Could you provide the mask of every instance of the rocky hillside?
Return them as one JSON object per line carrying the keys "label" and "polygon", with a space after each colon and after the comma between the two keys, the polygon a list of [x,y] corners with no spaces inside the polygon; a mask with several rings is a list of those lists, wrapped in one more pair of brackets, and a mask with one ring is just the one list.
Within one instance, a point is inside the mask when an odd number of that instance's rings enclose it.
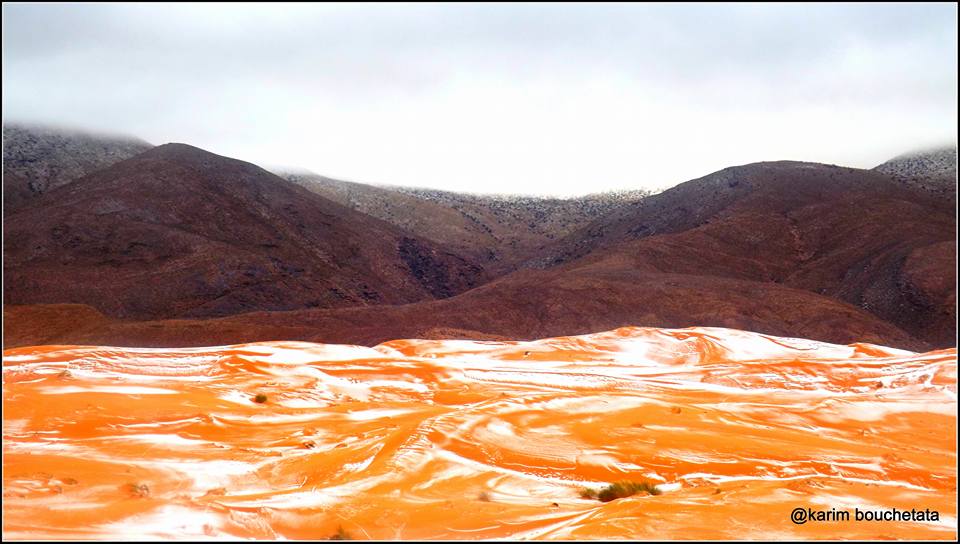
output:
{"label": "rocky hillside", "polygon": [[4,220],[4,303],[85,303],[112,317],[131,318],[218,316],[257,310],[279,310],[407,303],[451,296],[484,282],[483,269],[431,242],[309,192],[254,165],[182,144],[165,144],[41,195],[36,202]]}
{"label": "rocky hillside", "polygon": [[285,178],[323,197],[355,210],[387,222],[409,232],[415,232],[423,237],[445,245],[486,266],[496,262],[501,254],[498,247],[498,241],[481,225],[467,219],[464,215],[449,207],[388,188],[327,178],[319,175],[298,173],[294,174],[284,174]]}
{"label": "rocky hillside", "polygon": [[938,196],[898,182],[878,172],[811,163],[782,161],[734,167],[685,183],[637,203],[621,207],[553,245],[538,261],[542,267],[580,268],[586,266],[598,272],[604,269],[626,267],[652,272],[724,277],[790,286],[840,299],[890,322],[933,345],[951,345],[955,331],[955,254],[956,226],[953,203]]}
{"label": "rocky hillside", "polygon": [[886,174],[902,182],[936,193],[956,193],[957,181],[957,149],[954,145],[924,151],[907,153],[885,162],[873,169],[879,172]]}
{"label": "rocky hillside", "polygon": [[398,191],[448,206],[471,218],[492,218],[491,222],[508,228],[514,232],[528,230],[544,242],[560,238],[595,218],[619,206],[638,201],[649,195],[650,191],[634,190],[589,194],[580,197],[566,198],[554,198],[522,195],[474,194],[415,188],[399,188]]}
{"label": "rocky hillside", "polygon": [[46,127],[16,124],[3,124],[3,183],[5,215],[12,213],[47,191],[64,185],[95,171],[100,170],[149,149],[151,145],[140,139],[123,136],[101,135]]}
{"label": "rocky hillside", "polygon": [[[57,341],[155,346],[205,345],[283,339],[372,344],[401,337],[532,338],[577,334],[629,325],[663,327],[716,326],[841,343],[866,342],[917,350],[955,345],[956,318],[955,219],[952,204],[877,172],[819,164],[782,161],[729,168],[613,210],[560,241],[542,269],[522,269],[450,298],[404,305],[253,313],[202,321],[105,322],[59,337]],[[61,323],[80,308],[10,308],[7,320],[25,331],[20,341],[29,343],[29,331],[50,331],[38,323]]]}
{"label": "rocky hillside", "polygon": [[566,199],[518,195],[481,195],[420,188],[377,186],[336,180],[313,174],[296,173],[283,176],[320,195],[459,251],[496,273],[510,272],[544,246],[617,207],[644,198],[650,192],[639,190],[601,193]]}

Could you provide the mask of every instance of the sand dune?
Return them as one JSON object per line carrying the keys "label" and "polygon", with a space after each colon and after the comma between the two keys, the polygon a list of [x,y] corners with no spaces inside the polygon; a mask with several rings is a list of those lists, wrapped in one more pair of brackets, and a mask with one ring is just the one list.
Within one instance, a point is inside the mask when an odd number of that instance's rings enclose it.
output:
{"label": "sand dune", "polygon": [[[623,328],[608,332],[527,342],[397,340],[372,347],[273,342],[210,348],[156,349],[62,346],[23,347],[3,353],[3,537],[17,539],[94,538],[327,538],[341,531],[354,538],[395,539],[673,539],[956,538],[956,348],[918,354],[864,343],[845,346],[716,328]],[[938,522],[790,522],[791,510],[798,509],[937,510]],[[663,492],[604,502],[580,497],[580,490],[623,480],[650,481]]]}

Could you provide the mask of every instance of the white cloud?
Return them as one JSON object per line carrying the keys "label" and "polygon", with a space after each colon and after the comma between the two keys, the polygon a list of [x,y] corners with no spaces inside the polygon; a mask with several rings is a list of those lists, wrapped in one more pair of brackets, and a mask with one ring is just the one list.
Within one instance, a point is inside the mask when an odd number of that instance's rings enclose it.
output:
{"label": "white cloud", "polygon": [[181,141],[261,164],[301,166],[329,176],[368,182],[428,186],[459,190],[566,194],[627,187],[665,187],[726,166],[761,160],[798,159],[870,167],[905,150],[956,139],[956,5],[418,5],[4,5],[4,119],[33,120],[133,133],[155,143]]}

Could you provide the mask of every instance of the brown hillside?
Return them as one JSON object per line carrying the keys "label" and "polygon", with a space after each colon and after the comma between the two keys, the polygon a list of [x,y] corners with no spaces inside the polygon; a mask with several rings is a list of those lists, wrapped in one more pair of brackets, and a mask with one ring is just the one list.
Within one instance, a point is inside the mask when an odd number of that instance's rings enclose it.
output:
{"label": "brown hillside", "polygon": [[[549,257],[538,261],[553,264],[542,270],[521,270],[450,298],[405,304],[287,311],[256,311],[217,319],[137,321],[109,319],[89,328],[58,335],[56,342],[152,346],[203,345],[285,339],[371,344],[395,338],[462,337],[527,339],[585,333],[628,325],[667,327],[717,326],[842,343],[863,341],[916,350],[953,345],[955,330],[955,221],[950,204],[875,172],[808,163],[776,162],[729,168],[611,212],[547,250]],[[30,334],[18,334],[18,330],[41,330],[37,323],[76,309],[23,306],[8,308],[4,318],[16,342],[32,343]],[[420,277],[430,277],[434,267],[423,265]]]}
{"label": "brown hillside", "polygon": [[475,286],[484,278],[482,269],[430,242],[325,199],[248,163],[223,157],[183,144],[165,144],[43,195],[35,204],[5,218],[5,304],[76,303],[91,305],[108,316],[134,319],[228,315],[246,311],[404,303],[450,296]]}
{"label": "brown hillside", "polygon": [[[461,329],[460,333],[444,336],[483,339],[491,336],[518,339],[531,339],[604,330],[630,324],[666,327],[717,326],[842,343],[862,341],[914,349],[926,347],[905,332],[853,306],[819,295],[774,284],[702,276],[648,273],[622,268],[599,271],[523,271],[450,299],[406,305],[284,312],[258,312],[217,319],[134,322],[113,321],[91,329],[72,331],[57,337],[54,343],[156,347],[218,345],[273,339],[284,339],[371,345],[397,338],[433,338],[437,329]],[[7,336],[7,348],[34,343],[29,336],[16,333],[30,324],[49,319],[50,310],[42,306],[6,307],[4,322],[15,334]],[[62,308],[59,313],[75,312],[74,308]]]}
{"label": "brown hillside", "polygon": [[622,205],[645,197],[647,192],[639,190],[591,194],[573,198],[557,198],[517,195],[483,195],[404,187],[384,187],[337,180],[313,174],[286,174],[286,178],[324,197],[385,221],[452,249],[498,275],[512,271],[521,263],[531,258],[539,248],[570,233],[602,215]]}
{"label": "brown hillside", "polygon": [[[548,257],[539,259],[540,265],[570,263],[570,267],[591,269],[628,268],[650,272],[692,274],[780,284],[836,298],[867,311],[936,346],[954,345],[955,295],[955,255],[956,225],[952,204],[929,193],[899,184],[883,174],[864,170],[786,161],[730,168],[621,208],[547,249]],[[936,288],[922,287],[934,283]]]}

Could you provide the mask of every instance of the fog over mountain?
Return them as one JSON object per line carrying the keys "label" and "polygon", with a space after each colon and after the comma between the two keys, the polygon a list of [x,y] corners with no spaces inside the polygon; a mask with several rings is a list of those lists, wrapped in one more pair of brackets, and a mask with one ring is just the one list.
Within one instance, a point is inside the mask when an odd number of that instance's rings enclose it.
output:
{"label": "fog over mountain", "polygon": [[70,130],[49,126],[5,124],[3,128],[3,194],[5,215],[31,202],[44,193],[55,188],[69,183],[83,176],[145,151],[152,145],[135,137],[111,134],[94,134],[79,130]]}
{"label": "fog over mountain", "polygon": [[875,170],[889,175],[905,183],[916,185],[941,193],[945,196],[956,195],[957,171],[957,149],[955,145],[914,151],[903,154],[891,159],[876,167]]}

